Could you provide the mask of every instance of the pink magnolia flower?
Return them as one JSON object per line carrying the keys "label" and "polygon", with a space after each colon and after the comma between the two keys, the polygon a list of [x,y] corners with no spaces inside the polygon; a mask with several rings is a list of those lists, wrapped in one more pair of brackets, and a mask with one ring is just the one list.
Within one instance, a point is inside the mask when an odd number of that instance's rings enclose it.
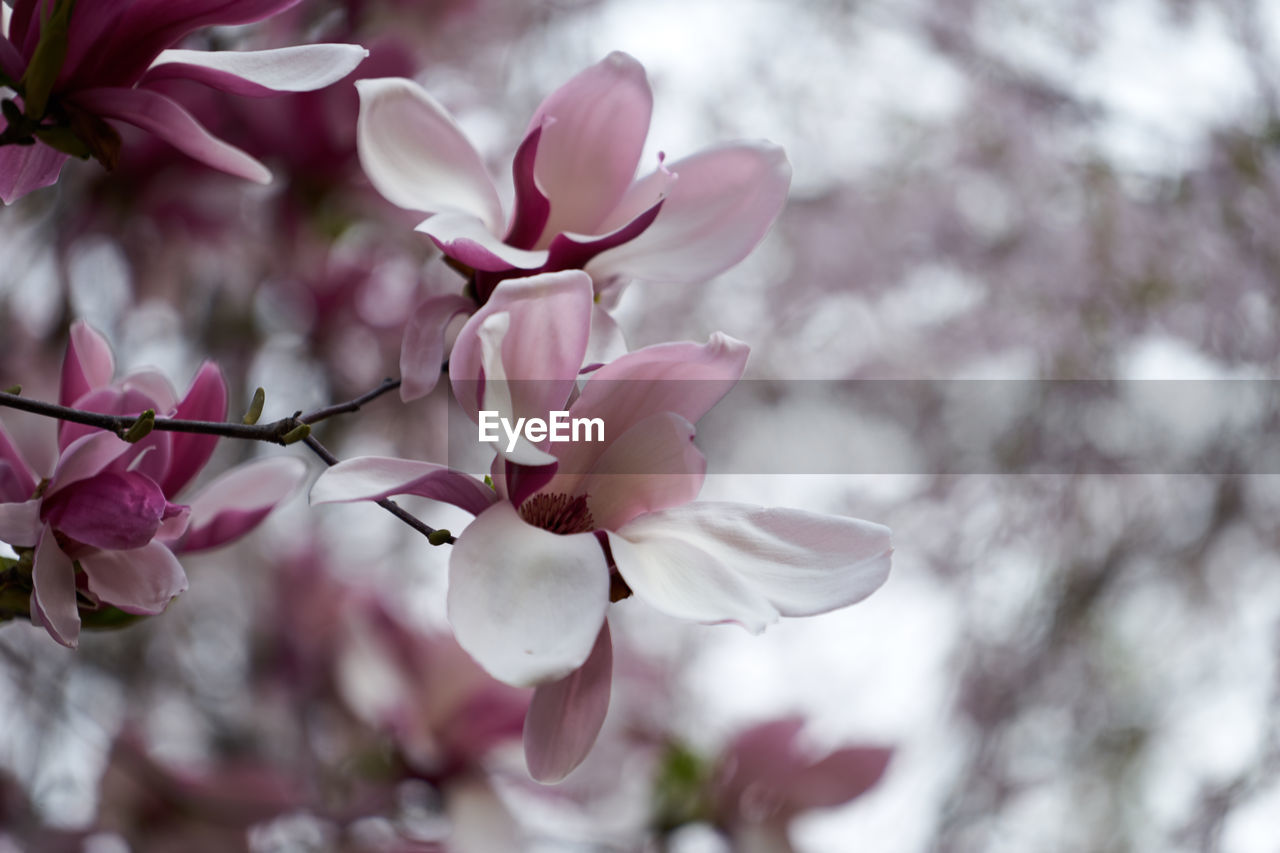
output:
{"label": "pink magnolia flower", "polygon": [[838,806],[863,795],[880,781],[893,754],[892,748],[862,746],[841,748],[823,756],[815,755],[798,741],[805,721],[797,716],[761,723],[738,734],[722,754],[711,781],[711,816],[714,822],[734,840],[733,849],[758,853],[794,853],[787,834],[789,822],[807,811]]}
{"label": "pink magnolia flower", "polygon": [[[358,81],[361,103],[356,142],[363,167],[374,187],[399,207],[430,214],[419,226],[450,258],[473,271],[476,300],[483,305],[502,279],[570,269],[584,269],[600,291],[634,278],[689,283],[710,279],[742,260],[764,236],[785,203],[791,171],[782,149],[767,142],[736,142],[712,148],[670,164],[663,161],[646,178],[634,179],[651,118],[652,96],[643,67],[628,54],[616,52],[583,71],[545,99],[535,113],[514,158],[515,205],[508,219],[483,161],[446,110],[416,83],[399,77]],[[439,351],[444,326],[454,317],[475,308],[468,298],[447,296],[425,301],[409,324],[402,361],[405,400],[428,392],[439,372],[427,354]],[[596,336],[618,337],[603,309],[593,319]],[[404,369],[423,364],[421,377]],[[612,355],[626,348],[600,346]]]}
{"label": "pink magnolia flower", "polygon": [[705,472],[705,460],[693,445],[694,423],[736,383],[746,364],[747,346],[716,333],[707,344],[661,344],[629,353],[594,371],[571,403],[584,353],[594,290],[586,273],[571,271],[503,281],[461,332],[449,365],[455,394],[468,413],[492,408],[517,417],[567,408],[570,418],[601,418],[606,440],[517,446],[495,468],[494,490],[467,475],[433,463],[377,457],[351,459],[325,471],[312,488],[312,503],[377,499],[411,493],[456,504],[478,516],[459,536],[450,559],[448,611],[458,642],[493,676],[510,684],[538,686],[526,723],[526,757],[536,779],[558,780],[583,759],[598,733],[608,704],[611,651],[605,615],[610,600],[633,594],[670,615],[701,622],[736,622],[756,633],[781,616],[813,615],[852,604],[872,593],[887,577],[891,552],[888,528],[860,520],[739,504],[694,502]]}
{"label": "pink magnolia flower", "polygon": [[[11,11],[3,6],[3,36],[0,40],[0,84],[19,90],[23,127],[16,127],[8,114],[4,132],[36,140],[34,144],[10,144],[0,149],[0,199],[8,203],[56,181],[69,152],[97,158],[111,169],[121,141],[107,120],[122,121],[160,138],[191,157],[221,171],[262,183],[270,181],[270,173],[257,159],[213,136],[177,102],[155,88],[157,82],[180,77],[240,95],[255,96],[315,90],[342,79],[363,59],[367,51],[355,44],[319,44],[258,51],[201,51],[170,48],[198,27],[255,23],[295,4],[298,0],[66,0],[17,0]],[[65,54],[58,63],[59,47]]]}
{"label": "pink magnolia flower", "polygon": [[[62,645],[76,646],[81,625],[78,597],[132,614],[158,615],[188,584],[175,554],[218,547],[248,532],[301,483],[306,468],[299,459],[277,458],[246,464],[215,479],[182,506],[171,501],[207,463],[218,437],[155,431],[134,444],[94,428],[63,422],[59,430],[57,463],[48,479],[41,482],[0,426],[0,513],[0,539],[14,546],[33,549],[30,617]],[[180,402],[164,377],[150,371],[137,372],[110,384],[115,364],[107,341],[82,321],[74,325],[62,369],[60,402],[83,410],[134,415],[151,408],[160,416],[222,420],[226,414],[227,389],[219,368],[209,362],[201,367],[185,397]]]}

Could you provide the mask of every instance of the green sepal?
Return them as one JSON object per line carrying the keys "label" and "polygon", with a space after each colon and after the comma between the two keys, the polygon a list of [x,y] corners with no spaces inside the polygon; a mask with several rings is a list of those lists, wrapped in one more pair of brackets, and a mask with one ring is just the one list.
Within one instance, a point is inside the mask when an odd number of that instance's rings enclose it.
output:
{"label": "green sepal", "polygon": [[262,387],[258,387],[255,391],[248,410],[241,421],[246,425],[256,425],[262,413],[265,402],[265,392]]}
{"label": "green sepal", "polygon": [[93,154],[88,145],[73,131],[66,127],[57,126],[48,128],[35,130],[35,135],[38,139],[50,147],[61,152],[85,161]]}
{"label": "green sepal", "polygon": [[42,22],[40,39],[20,83],[24,101],[26,115],[33,120],[40,120],[45,114],[49,98],[62,69],[68,49],[70,20],[76,0],[56,0],[52,13]]}
{"label": "green sepal", "polygon": [[104,605],[94,610],[80,609],[80,615],[82,628],[96,630],[112,630],[126,627],[146,618],[145,616],[127,613],[114,607]]}

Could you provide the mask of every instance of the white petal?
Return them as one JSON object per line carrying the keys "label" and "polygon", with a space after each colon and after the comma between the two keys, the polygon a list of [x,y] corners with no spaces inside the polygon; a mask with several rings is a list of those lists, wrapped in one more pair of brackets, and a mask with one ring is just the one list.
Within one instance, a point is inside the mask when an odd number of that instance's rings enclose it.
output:
{"label": "white petal", "polygon": [[[188,66],[211,71],[234,76],[271,92],[304,92],[319,89],[341,80],[357,67],[369,53],[364,47],[352,44],[313,44],[258,51],[210,51],[171,49],[162,51],[152,64],[151,69],[170,64]],[[171,70],[179,76],[191,76],[179,74],[178,69]]]}
{"label": "white petal", "polygon": [[495,234],[501,230],[503,216],[497,192],[480,156],[442,105],[413,81],[401,78],[366,79],[356,82],[361,101],[357,130],[357,146],[361,164],[374,187],[392,203],[407,209],[433,213],[448,211],[468,213],[479,218]]}
{"label": "white petal", "polygon": [[449,572],[448,615],[459,643],[495,678],[516,686],[531,686],[563,678],[585,662],[600,633],[609,596],[608,564],[594,534],[559,535],[529,526],[505,500],[484,511],[460,536],[451,553]]}
{"label": "white petal", "polygon": [[638,596],[673,615],[705,621],[737,621],[751,630],[760,630],[771,620],[768,610],[784,616],[814,615],[850,605],[868,596],[886,581],[891,560],[890,530],[882,525],[851,518],[810,513],[798,510],[725,503],[693,503],[639,517],[609,537],[619,571]]}

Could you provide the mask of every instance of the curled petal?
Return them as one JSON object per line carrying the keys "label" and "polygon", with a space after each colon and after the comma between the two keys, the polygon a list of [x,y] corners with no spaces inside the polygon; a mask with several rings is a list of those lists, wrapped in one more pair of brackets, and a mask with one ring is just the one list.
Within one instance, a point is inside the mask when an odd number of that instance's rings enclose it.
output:
{"label": "curled petal", "polygon": [[141,81],[143,85],[153,80],[177,77],[191,79],[235,94],[251,96],[267,96],[283,92],[304,92],[319,89],[341,80],[354,70],[369,53],[364,47],[352,44],[314,44],[257,51],[207,51],[172,49],[161,52]]}
{"label": "curled petal", "polygon": [[607,310],[597,303],[592,306],[591,324],[588,344],[584,359],[585,365],[602,365],[620,357],[628,352],[628,348],[625,337],[620,327]]}
{"label": "curled petal", "polygon": [[795,811],[838,806],[862,795],[876,785],[885,773],[894,752],[891,748],[877,747],[851,747],[838,750],[793,776],[789,799]]}
{"label": "curled petal", "polygon": [[72,406],[88,392],[107,386],[111,382],[115,368],[114,359],[110,346],[104,337],[84,321],[77,321],[71,327],[67,348],[64,355],[61,372],[59,403],[64,406]]}
{"label": "curled petal", "polygon": [[482,482],[468,475],[434,463],[383,457],[358,457],[343,461],[325,470],[311,487],[310,500],[313,504],[379,500],[393,495],[410,494],[450,503],[474,514],[482,512],[497,500],[495,493]]}
{"label": "curled petal", "polygon": [[447,295],[427,299],[418,305],[406,324],[400,355],[401,386],[400,393],[402,401],[408,402],[429,394],[437,384],[443,368],[445,336],[448,325],[457,316],[472,312],[475,308],[475,302],[460,295]]}
{"label": "curled petal", "polygon": [[596,281],[637,278],[649,280],[691,283],[710,279],[742,260],[760,242],[784,206],[792,172],[781,148],[768,143],[739,143],[709,150],[668,166],[677,176],[654,223],[636,238],[600,254],[586,267]]}
{"label": "curled petal", "polygon": [[292,495],[306,477],[306,465],[299,458],[275,457],[238,466],[215,479],[193,496],[190,503],[191,513],[185,533],[179,544],[179,551],[188,552],[218,547],[246,534],[254,528],[280,503]]}
{"label": "curled petal", "polygon": [[[580,271],[565,271],[500,282],[487,303],[462,328],[450,357],[450,380],[459,403],[474,420],[480,408],[480,378],[485,376],[485,395],[491,394],[487,386],[500,378],[507,380],[514,416],[546,418],[548,411],[562,409],[575,383],[588,342],[593,299],[590,278]],[[490,323],[484,336],[481,332],[490,317],[506,313],[505,330],[499,335],[501,322]],[[488,346],[490,363],[484,363]],[[493,404],[483,408],[498,409]]]}
{"label": "curled petal", "polygon": [[53,496],[57,491],[76,482],[96,475],[118,458],[132,450],[133,446],[109,432],[95,432],[75,440],[62,451],[44,494],[46,500]]}
{"label": "curled petal", "polygon": [[497,192],[480,156],[442,105],[413,81],[401,78],[364,79],[355,83],[361,99],[357,130],[357,146],[361,164],[374,187],[389,201],[403,208],[432,213],[448,211],[467,213],[480,219],[488,230],[496,234],[502,227],[502,211]]}
{"label": "curled petal", "polygon": [[523,741],[528,768],[534,779],[543,783],[554,783],[561,780],[584,760],[597,739],[607,713],[610,698],[612,673],[612,645],[607,619],[586,662],[566,677],[536,689],[525,719]]}
{"label": "curled petal", "polygon": [[584,664],[598,640],[608,601],[608,569],[604,554],[593,533],[560,536],[526,524],[510,504],[500,501],[480,515],[462,534],[453,548],[449,564],[448,614],[459,644],[498,680],[517,686],[532,686],[560,680]]}
{"label": "curled petal", "polygon": [[735,621],[756,632],[777,616],[809,616],[830,611],[858,602],[872,593],[887,580],[891,556],[890,531],[882,525],[851,518],[810,513],[799,510],[726,503],[693,503],[638,517],[609,536],[618,570],[638,596],[670,614],[700,621]]}
{"label": "curled petal", "polygon": [[45,500],[42,512],[45,520],[54,528],[77,542],[103,549],[126,550],[139,548],[151,541],[159,527],[168,505],[160,488],[151,478],[139,473],[106,471],[71,484]]}
{"label": "curled petal", "polygon": [[569,80],[542,103],[531,120],[529,131],[542,128],[535,166],[536,183],[550,202],[550,216],[540,244],[545,244],[555,234],[566,232],[593,234],[618,203],[633,179],[648,130],[652,106],[652,95],[642,65],[626,53],[615,52]]}
{"label": "curled petal", "polygon": [[[174,412],[174,418],[192,420],[221,421],[226,417],[228,392],[225,379],[219,367],[207,360],[199,369],[187,393]],[[176,495],[207,463],[217,444],[217,436],[176,433],[172,436],[170,464],[159,484],[167,496]]]}
{"label": "curled petal", "polygon": [[187,589],[187,580],[181,565],[171,551],[160,542],[152,542],[140,548],[123,551],[98,551],[80,558],[87,579],[89,590],[101,601],[128,613],[152,616],[163,611],[172,599]]}
{"label": "curled petal", "polygon": [[77,92],[73,98],[76,104],[96,114],[126,122],[162,139],[189,156],[217,170],[260,183],[269,183],[272,175],[261,163],[243,151],[215,137],[182,107],[166,97],[148,89],[98,88]]}
{"label": "curled petal", "polygon": [[52,531],[46,527],[36,547],[33,569],[32,617],[34,622],[38,613],[42,624],[55,640],[65,646],[75,648],[78,643],[78,636],[81,622],[76,599],[75,569],[71,561],[56,544]]}
{"label": "curled petal", "polygon": [[38,144],[27,146],[7,146],[0,148],[0,201],[9,204],[35,190],[50,186],[57,181],[63,166],[69,156],[43,144]]}
{"label": "curled petal", "polygon": [[547,252],[522,250],[508,245],[494,235],[482,221],[471,214],[446,212],[434,215],[417,226],[416,230],[427,234],[446,255],[474,269],[489,272],[502,272],[514,269],[533,271],[542,267],[547,261]]}

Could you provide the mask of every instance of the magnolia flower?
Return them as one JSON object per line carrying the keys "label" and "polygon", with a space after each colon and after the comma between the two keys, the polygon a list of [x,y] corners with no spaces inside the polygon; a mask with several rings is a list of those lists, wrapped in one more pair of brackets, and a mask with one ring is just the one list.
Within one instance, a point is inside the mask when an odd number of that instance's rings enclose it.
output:
{"label": "magnolia flower", "polygon": [[[508,218],[481,157],[443,106],[412,80],[394,78],[357,81],[361,102],[356,141],[362,165],[374,187],[394,205],[430,214],[419,226],[451,259],[474,271],[476,298],[482,305],[502,279],[569,269],[584,269],[600,291],[633,278],[688,283],[709,279],[739,262],[759,243],[782,208],[790,182],[790,167],[781,148],[766,142],[740,142],[722,145],[669,164],[662,159],[647,177],[634,179],[651,118],[652,96],[643,67],[628,54],[616,52],[582,72],[549,96],[536,111],[514,158],[515,204]],[[429,392],[439,373],[443,329],[454,316],[474,310],[475,303],[458,295],[424,301],[407,328],[402,361],[405,400]],[[610,318],[600,309],[592,321],[601,352],[611,356],[626,351]]]}
{"label": "magnolia flower", "polygon": [[891,551],[887,527],[847,518],[739,504],[694,502],[705,472],[705,460],[692,444],[695,423],[734,385],[745,367],[747,346],[719,333],[706,344],[666,343],[631,352],[594,371],[570,404],[586,347],[585,327],[592,307],[593,288],[587,274],[571,271],[501,282],[490,301],[462,329],[449,366],[456,396],[469,413],[488,407],[522,416],[567,407],[570,417],[601,418],[606,425],[606,440],[521,446],[495,467],[494,490],[464,474],[433,463],[377,457],[351,459],[325,471],[312,488],[312,503],[379,499],[409,493],[452,503],[478,516],[459,536],[450,559],[448,610],[457,640],[491,675],[512,685],[538,687],[526,723],[526,754],[532,773],[541,780],[559,779],[584,758],[599,731],[608,703],[611,656],[605,613],[611,599],[633,595],[676,617],[703,622],[736,622],[756,633],[781,616],[808,616],[856,603],[879,587],[887,576]]}
{"label": "magnolia flower", "polygon": [[788,837],[788,824],[806,811],[839,806],[864,794],[880,781],[892,757],[893,749],[867,746],[845,747],[819,757],[803,747],[799,737],[805,723],[799,716],[764,722],[739,733],[722,754],[711,779],[710,800],[711,820],[733,839],[733,849],[753,853],[794,853]]}
{"label": "magnolia flower", "polygon": [[265,184],[271,175],[257,159],[213,136],[180,105],[159,91],[155,84],[168,79],[188,79],[240,95],[258,96],[318,89],[344,78],[368,53],[356,44],[321,44],[257,51],[201,51],[169,48],[200,27],[255,23],[299,2],[291,0],[16,0],[11,11],[4,6],[0,44],[0,85],[17,90],[17,98],[6,103],[0,153],[0,199],[7,203],[55,182],[68,155],[93,156],[111,169],[118,155],[120,137],[107,120],[123,121],[162,139],[189,156],[219,170]]}
{"label": "magnolia flower", "polygon": [[[113,434],[66,422],[59,426],[59,458],[46,482],[39,479],[0,426],[0,500],[0,539],[14,546],[33,549],[30,616],[61,644],[75,647],[81,625],[78,597],[132,614],[155,615],[188,586],[175,554],[218,547],[248,532],[301,483],[306,467],[297,459],[277,458],[244,465],[217,478],[181,506],[171,501],[205,465],[214,449],[217,437],[154,431],[136,443],[127,443]],[[150,409],[163,416],[220,420],[225,417],[227,392],[220,370],[210,362],[203,365],[181,401],[161,375],[143,370],[110,384],[115,364],[106,341],[84,322],[75,324],[62,369],[60,402],[83,410],[132,415]]]}

